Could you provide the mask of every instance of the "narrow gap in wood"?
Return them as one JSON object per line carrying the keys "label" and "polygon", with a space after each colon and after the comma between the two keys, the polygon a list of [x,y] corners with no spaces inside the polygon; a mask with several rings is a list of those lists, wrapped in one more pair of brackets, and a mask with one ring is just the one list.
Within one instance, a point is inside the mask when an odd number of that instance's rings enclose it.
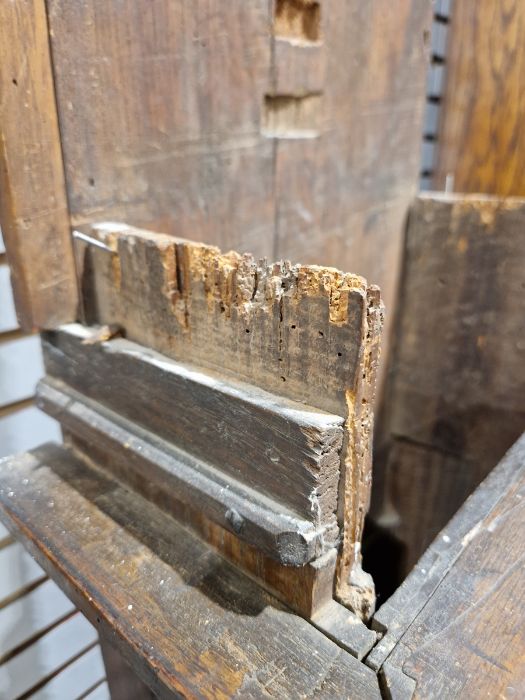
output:
{"label": "narrow gap in wood", "polygon": [[316,43],[320,40],[321,28],[321,10],[320,3],[312,0],[276,0],[275,8],[274,31],[275,37],[285,39],[300,45]]}
{"label": "narrow gap in wood", "polygon": [[[98,641],[96,641],[91,643],[80,651],[80,652],[69,659],[64,663],[43,678],[35,685],[23,694],[18,697],[17,700],[27,700],[35,693],[43,687],[65,669],[80,658],[89,651],[98,645]],[[75,612],[72,614],[79,614]]]}
{"label": "narrow gap in wood", "polygon": [[303,95],[289,95],[279,94],[275,95],[267,94],[264,98],[262,131],[263,135],[272,138],[314,138],[319,136],[321,125],[322,101],[322,93],[316,92]]}
{"label": "narrow gap in wood", "polygon": [[43,573],[41,577],[34,581],[26,585],[19,588],[14,592],[10,595],[4,598],[0,602],[0,611],[20,598],[31,592],[48,580],[47,575]]}
{"label": "narrow gap in wood", "polygon": [[0,407],[0,418],[7,416],[34,405],[34,401],[35,397],[33,396],[27,398],[18,400],[5,405]]}
{"label": "narrow gap in wood", "polygon": [[[53,629],[66,621],[70,618],[77,614],[77,610],[72,610],[51,623],[47,627],[40,629],[33,635],[18,645],[2,656],[0,656],[0,664],[4,664],[25,650],[44,636]],[[28,594],[30,591],[26,590],[21,598]]]}

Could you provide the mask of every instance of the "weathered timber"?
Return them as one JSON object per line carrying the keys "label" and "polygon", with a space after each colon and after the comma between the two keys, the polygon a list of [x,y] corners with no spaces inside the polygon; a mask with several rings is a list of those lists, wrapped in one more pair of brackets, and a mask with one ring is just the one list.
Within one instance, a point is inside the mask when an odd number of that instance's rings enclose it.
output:
{"label": "weathered timber", "polygon": [[[359,271],[382,288],[389,311],[394,307],[405,215],[417,187],[431,7],[431,0],[367,0],[331,0],[330,5],[292,0],[270,3],[265,0],[196,1],[136,0],[122,7],[115,2],[48,0],[50,38],[71,218],[75,226],[99,220],[122,220],[136,226],[275,259],[282,257]],[[264,130],[268,97],[278,106],[285,102],[300,108],[286,111],[279,134],[268,135]],[[314,128],[297,129],[303,103],[316,106],[310,114]]]}
{"label": "weathered timber", "polygon": [[393,697],[410,697],[410,695],[395,695],[396,689],[411,687],[419,698],[491,697],[519,695],[525,686],[524,635],[525,549],[522,534],[525,530],[525,435],[523,435],[494,470],[472,495],[427,550],[413,571],[396,592],[377,612],[372,626],[385,635],[365,660],[369,666],[382,673]]}
{"label": "weathered timber", "polygon": [[19,320],[23,330],[55,326],[75,319],[78,301],[55,98],[45,0],[23,0],[15,3],[2,2],[0,8],[0,89],[2,112],[0,128],[0,222],[7,252]]}
{"label": "weathered timber", "polygon": [[337,551],[334,547],[323,555],[301,566],[284,565],[264,552],[259,545],[252,545],[230,529],[226,529],[204,515],[200,507],[195,508],[187,505],[170,494],[165,498],[154,485],[150,488],[144,478],[140,476],[122,460],[115,459],[114,452],[109,452],[84,440],[64,429],[65,442],[84,460],[106,469],[129,487],[145,494],[147,498],[199,536],[203,541],[244,572],[248,573],[258,583],[294,611],[308,619],[333,599],[334,579],[336,569]]}
{"label": "weathered timber", "polygon": [[[293,487],[293,472],[291,482],[287,485],[287,474],[272,471],[266,478],[275,484],[273,493],[255,491],[247,486],[248,478],[240,480],[228,477],[226,463],[224,473],[214,465],[221,461],[204,462],[100,405],[60,382],[48,379],[39,386],[38,405],[51,415],[59,419],[63,427],[75,434],[87,445],[94,444],[97,450],[107,453],[112,470],[150,500],[176,514],[183,504],[207,517],[285,565],[300,566],[323,554],[334,545],[334,533],[326,532],[319,522],[312,522],[312,516],[319,516],[311,505],[301,518],[287,506],[285,496]],[[175,411],[169,415],[176,425],[185,409],[183,402],[179,405],[180,415]],[[214,436],[214,426],[210,422],[208,429]],[[257,463],[260,471],[264,472],[265,464]],[[236,450],[231,451],[235,460]],[[237,448],[242,452],[242,445]]]}
{"label": "weathered timber", "polygon": [[301,618],[290,613],[252,581],[214,553],[186,529],[137,494],[59,446],[45,446],[33,452],[0,462],[0,515],[11,531],[19,536],[57,582],[158,697],[259,697],[267,692],[279,697],[292,697],[299,691],[319,698],[350,697],[380,698],[376,674]]}
{"label": "weathered timber", "polygon": [[428,544],[523,431],[525,423],[525,382],[523,368],[525,357],[525,297],[523,287],[525,200],[478,196],[432,195],[418,198],[409,216],[401,300],[383,418],[378,435],[378,458],[375,464],[376,483],[372,512],[375,519],[392,529],[407,546],[407,573]]}
{"label": "weathered timber", "polygon": [[525,73],[522,67],[525,60],[525,4],[520,0],[507,0],[503,3],[498,0],[462,0],[453,4],[446,58],[446,86],[441,108],[441,122],[437,144],[437,160],[433,179],[436,191],[444,189],[447,177],[455,192],[510,196],[525,196],[525,126],[523,118],[523,107],[525,99]]}
{"label": "weathered timber", "polygon": [[232,252],[223,255],[218,249],[118,224],[98,224],[76,237],[85,321],[120,326],[128,339],[145,345],[179,361],[184,361],[234,377],[276,394],[340,416],[345,420],[339,489],[338,517],[343,543],[338,571],[337,596],[366,617],[372,606],[371,582],[360,570],[360,545],[364,515],[368,507],[370,480],[370,452],[373,418],[372,409],[383,310],[377,287],[369,286],[363,278],[328,268],[280,263],[271,264]]}

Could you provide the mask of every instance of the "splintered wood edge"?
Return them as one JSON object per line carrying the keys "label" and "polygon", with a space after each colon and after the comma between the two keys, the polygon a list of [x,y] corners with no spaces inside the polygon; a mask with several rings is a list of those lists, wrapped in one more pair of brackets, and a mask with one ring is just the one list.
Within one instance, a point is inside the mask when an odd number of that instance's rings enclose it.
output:
{"label": "splintered wood edge", "polygon": [[335,587],[335,597],[365,619],[373,613],[375,599],[372,579],[361,570],[361,540],[371,487],[371,451],[376,370],[379,361],[383,308],[378,287],[368,285],[364,278],[332,268],[283,262],[271,263],[232,251],[224,254],[218,248],[116,223],[100,223],[74,233],[79,280],[86,322],[121,325],[127,337],[172,357],[236,376],[266,390],[342,416],[345,420],[345,445],[342,451],[338,517],[343,536]]}

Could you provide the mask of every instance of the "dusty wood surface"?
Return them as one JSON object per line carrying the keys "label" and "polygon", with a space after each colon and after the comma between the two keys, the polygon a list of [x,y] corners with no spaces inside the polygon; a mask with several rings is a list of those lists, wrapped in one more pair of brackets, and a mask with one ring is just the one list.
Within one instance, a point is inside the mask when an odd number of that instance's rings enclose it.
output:
{"label": "dusty wood surface", "polygon": [[520,0],[482,0],[460,0],[453,5],[446,61],[446,88],[441,110],[442,121],[438,138],[438,156],[434,180],[436,189],[443,190],[447,176],[452,176],[454,192],[481,193],[505,196],[525,196],[525,127],[523,116],[525,101],[525,4]]}
{"label": "dusty wood surface", "polygon": [[[58,106],[71,215],[75,225],[109,218],[259,256],[280,257],[356,270],[384,289],[387,307],[393,310],[404,219],[417,185],[431,0],[401,0],[394,5],[388,0],[334,0],[330,4],[285,0],[279,2],[232,0],[228,3],[185,0],[175,7],[170,0],[119,3],[90,0],[80,3],[49,0],[48,5]],[[278,130],[266,128],[277,122]]]}
{"label": "dusty wood surface", "polygon": [[[228,517],[227,528],[205,515],[202,508],[186,504],[167,488],[166,481],[171,484],[170,480],[161,480],[157,472],[150,481],[134,469],[132,462],[115,456],[114,450],[104,449],[104,445],[86,441],[77,435],[81,432],[75,425],[76,435],[66,428],[67,420],[63,428],[66,442],[86,461],[95,462],[115,476],[129,487],[137,491],[199,536],[206,543],[253,578],[264,588],[294,611],[309,619],[333,599],[334,585],[337,557],[337,549],[331,548],[323,555],[301,566],[286,565],[265,553],[260,541],[266,545],[268,541],[267,534],[263,539],[259,528],[257,544],[251,544],[239,536],[231,525],[235,520]],[[355,656],[359,647],[357,642]]]}
{"label": "dusty wood surface", "polygon": [[[38,403],[46,412],[60,420],[62,426],[81,439],[87,447],[93,443],[97,452],[104,452],[113,472],[134,486],[141,494],[175,515],[184,505],[213,521],[284,565],[301,566],[330,550],[337,541],[337,532],[332,521],[325,526],[300,517],[278,499],[247,487],[245,481],[231,478],[215,466],[197,459],[126,420],[95,402],[87,399],[61,382],[48,379],[40,385]],[[273,472],[272,479],[279,481],[279,475]],[[177,412],[173,412],[173,419],[178,420]]]}
{"label": "dusty wood surface", "polygon": [[20,324],[25,330],[54,326],[74,319],[77,311],[77,294],[55,99],[45,4],[44,0],[22,0],[16,3],[2,2],[0,9],[0,89],[2,109],[0,132],[0,222],[6,247]]}
{"label": "dusty wood surface", "polygon": [[[305,524],[310,523],[309,536],[313,537],[315,529],[319,530],[327,547],[333,546],[337,535],[336,513],[344,419],[274,395],[242,382],[226,380],[223,376],[173,361],[140,345],[121,338],[89,345],[90,329],[73,324],[45,336],[43,345],[47,374],[66,383],[50,384],[47,391],[65,392],[63,404],[70,413],[68,386],[76,390],[76,402],[80,406],[85,395],[118,414],[108,420],[115,423],[121,416],[151,432],[144,439],[155,449],[155,436],[163,439],[158,448],[168,454],[172,448],[194,473],[194,478],[205,475],[216,484],[216,505],[238,510],[243,501],[258,503],[262,510],[268,498],[275,502],[275,520],[282,509],[282,530],[292,530],[284,527],[285,513],[291,519],[296,513]],[[201,498],[212,490],[200,483],[191,502],[209,512]],[[92,429],[111,438],[114,431],[105,428],[95,415]],[[236,504],[225,505],[229,490],[242,492]],[[61,421],[65,421],[59,396],[51,409]],[[123,450],[129,441],[124,436],[116,440],[115,451]],[[184,480],[190,488],[192,479],[184,479],[181,474],[179,486],[173,491],[178,493]],[[194,468],[183,452],[197,459]],[[137,454],[138,459],[147,457],[143,446]],[[139,433],[131,424],[124,432]],[[152,453],[148,459],[154,466],[156,458]]]}
{"label": "dusty wood surface", "polygon": [[49,446],[0,464],[0,499],[2,520],[26,543],[29,549],[136,671],[138,676],[160,697],[174,697],[178,692],[187,697],[259,697],[265,693],[292,698],[297,688],[312,697],[380,697],[376,675],[302,619],[285,611],[273,598],[207,548],[193,535],[134,493],[76,459],[61,447]]}
{"label": "dusty wood surface", "polygon": [[389,601],[380,608],[374,619],[374,628],[387,633],[366,660],[376,670],[382,668],[388,684],[395,690],[404,686],[414,688],[416,698],[520,697],[525,687],[525,661],[523,655],[525,640],[525,548],[523,538],[525,528],[525,434],[511,449],[497,467],[474,493],[428,549],[408,578]]}
{"label": "dusty wood surface", "polygon": [[345,421],[338,508],[343,544],[337,583],[338,595],[355,609],[369,615],[373,596],[369,580],[360,570],[360,540],[369,498],[373,417],[372,411],[383,309],[378,290],[360,277],[329,268],[260,261],[232,252],[224,255],[216,248],[115,224],[99,224],[76,237],[84,314],[87,321],[121,326],[126,337],[179,360],[184,360],[246,381],[271,392],[341,416]]}
{"label": "dusty wood surface", "polygon": [[464,500],[523,431],[525,424],[525,386],[523,368],[525,357],[525,301],[523,281],[525,202],[519,199],[449,196],[420,197],[410,213],[401,301],[386,401],[387,412],[381,421],[373,514],[407,544],[407,572]]}

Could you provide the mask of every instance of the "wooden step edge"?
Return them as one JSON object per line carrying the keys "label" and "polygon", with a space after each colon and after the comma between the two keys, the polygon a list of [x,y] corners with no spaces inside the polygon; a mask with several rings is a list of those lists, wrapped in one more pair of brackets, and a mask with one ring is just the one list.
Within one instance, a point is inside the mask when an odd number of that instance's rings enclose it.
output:
{"label": "wooden step edge", "polygon": [[316,698],[351,697],[381,698],[376,674],[302,618],[286,610],[283,605],[207,547],[203,542],[135,493],[82,462],[64,448],[48,444],[30,453],[0,461],[0,516],[12,533],[19,537],[55,581],[119,651],[137,674],[160,698],[170,698],[178,693],[188,697],[245,697],[265,691],[279,698],[314,689]]}
{"label": "wooden step edge", "polygon": [[301,566],[324,554],[324,529],[318,529],[275,501],[256,492],[183,451],[176,448],[146,430],[77,392],[59,380],[48,377],[40,382],[37,389],[37,405],[49,415],[59,420],[64,427],[88,443],[92,443],[112,457],[108,461],[115,475],[134,487],[145,497],[171,514],[177,513],[181,503],[197,509],[206,517],[263,552],[285,566]]}

